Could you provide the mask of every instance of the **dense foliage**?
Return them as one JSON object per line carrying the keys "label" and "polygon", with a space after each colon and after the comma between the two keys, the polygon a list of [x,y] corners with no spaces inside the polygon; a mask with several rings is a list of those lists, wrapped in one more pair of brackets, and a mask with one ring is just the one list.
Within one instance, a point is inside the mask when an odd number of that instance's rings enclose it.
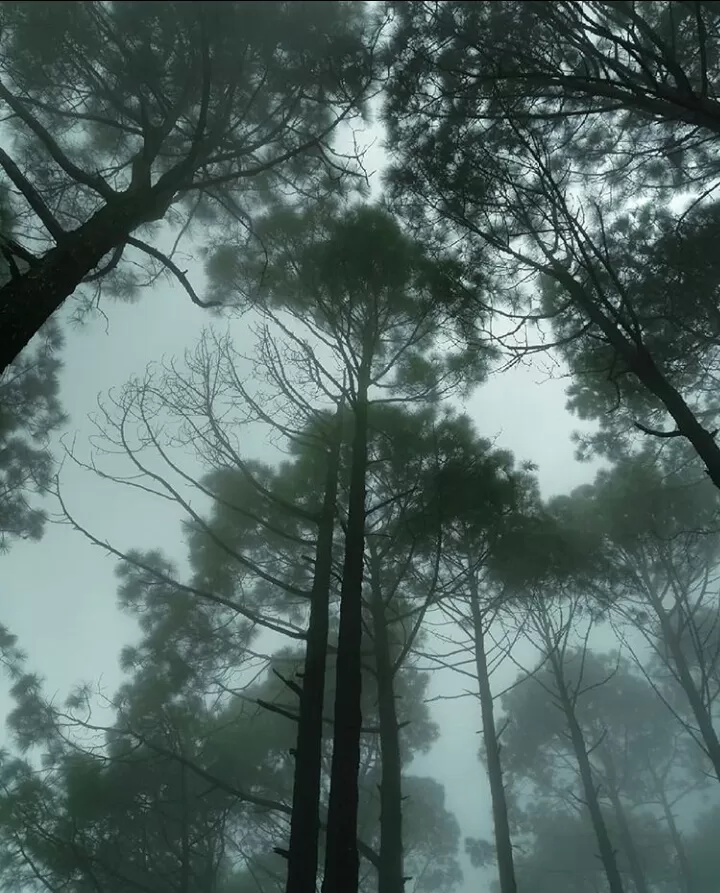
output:
{"label": "dense foliage", "polygon": [[[136,621],[138,636],[120,652],[121,677],[110,690],[86,680],[60,698],[7,627],[0,625],[0,664],[11,687],[7,742],[0,754],[0,884],[19,893],[376,893],[572,893],[716,893],[720,818],[720,515],[718,235],[720,8],[708,2],[415,1],[398,3],[0,3],[0,102],[4,108],[0,226],[0,548],[44,533],[43,495],[61,520],[116,561],[118,608]],[[127,298],[153,285],[163,271],[199,305],[236,311],[224,334],[211,326],[181,358],[164,359],[100,400],[89,451],[74,443],[66,461],[148,512],[172,507],[176,548],[106,537],[103,518],[83,517],[54,462],[52,441],[63,422],[59,384],[65,298],[82,314],[106,293]],[[487,421],[462,406],[492,374],[541,354],[567,376],[567,408],[593,427],[576,440],[579,458],[602,460],[593,480],[547,499],[534,466],[497,447]],[[445,697],[480,736],[467,740],[488,780],[467,779],[465,804],[451,803],[433,771],[455,729],[439,723],[435,704]],[[351,121],[380,100],[388,154],[381,199],[369,199]],[[204,265],[204,298],[192,275],[173,259],[180,249]],[[469,804],[487,833],[470,835],[452,811]]]}

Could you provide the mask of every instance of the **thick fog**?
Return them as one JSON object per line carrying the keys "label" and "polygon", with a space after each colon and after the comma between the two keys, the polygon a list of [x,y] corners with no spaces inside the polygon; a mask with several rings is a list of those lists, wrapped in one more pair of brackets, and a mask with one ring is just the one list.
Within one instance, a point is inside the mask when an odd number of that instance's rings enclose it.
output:
{"label": "thick fog", "polygon": [[[116,893],[309,893],[436,893],[715,893],[720,823],[718,512],[714,444],[718,281],[710,256],[715,230],[718,114],[707,71],[717,69],[718,15],[699,9],[709,124],[652,110],[671,138],[688,144],[684,177],[656,172],[664,157],[631,102],[625,125],[638,162],[612,161],[618,119],[567,155],[566,174],[546,162],[568,139],[548,127],[521,139],[529,115],[497,113],[519,142],[489,132],[487,156],[458,96],[447,132],[422,117],[452,115],[421,100],[429,49],[453,45],[452,85],[462,99],[474,27],[515,59],[508,3],[475,14],[449,2],[446,23],[421,2],[365,28],[337,3],[326,22],[316,2],[259,14],[236,4],[209,4],[204,18],[163,23],[179,4],[160,3],[152,16],[132,4],[71,4],[54,22],[66,41],[52,48],[23,4],[3,3],[5,124],[0,325],[11,326],[29,276],[60,296],[54,312],[19,354],[7,338],[0,390],[0,478],[2,714],[7,720],[0,760],[0,884],[6,889]],[[221,127],[224,84],[234,63],[228,31],[243,25],[245,47],[283,46],[288,70],[325,86],[299,119],[312,132],[347,102],[354,115],[306,146],[288,110],[246,111],[250,136],[284,120],[288,160],[257,174],[257,195],[232,166],[234,130],[192,174],[221,211],[179,186],[165,214],[148,211],[126,230],[173,259],[168,265],[130,245],[102,292],[93,283],[115,249],[112,241],[62,301],[59,267],[32,273],[62,241],[29,195],[32,178],[47,210],[70,233],[110,200],[62,191],[62,176],[91,188],[71,167],[36,161],[50,145],[19,108],[56,127],[64,153],[92,172],[94,152],[118,195],[136,187],[121,159],[159,132],[169,149],[149,162],[154,183],[196,139],[203,114]],[[127,97],[124,143],[113,144],[97,121],[55,117],[38,102],[70,110],[73,86],[48,84],[27,69],[31,53],[59,79],[68,58],[96,39],[115,41],[135,15],[142,24],[123,49],[138,67],[129,77],[173,91],[182,46],[201,92],[174,118],[157,98],[137,87],[138,110]],[[348,96],[363,78],[353,67],[329,103],[336,70],[304,68],[325,25],[329,44],[340,36],[389,50],[367,90],[371,120],[360,121]],[[53,326],[63,333],[56,397],[66,417],[39,433],[16,419],[37,412],[33,364]],[[574,28],[605,54],[597,20],[626,27],[600,4],[585,24],[568,3],[542,26]],[[77,110],[106,120],[102,53],[96,52]],[[321,679],[314,769],[307,691],[309,678]],[[685,244],[662,242],[698,199],[700,211]],[[256,87],[301,101],[258,49],[270,75]],[[312,666],[316,605],[324,605],[327,640]],[[669,26],[659,4],[643,14],[657,35]],[[165,133],[145,121],[144,103],[167,116]],[[476,164],[487,164],[493,188],[473,187]],[[222,308],[200,308],[189,298],[187,285]],[[518,35],[536,13],[518,3]],[[162,77],[142,54],[142,42],[166,68]],[[598,144],[605,154],[595,168],[582,154]],[[698,59],[675,52],[692,81]],[[23,437],[43,454],[39,461],[17,447]],[[290,824],[302,808],[315,829]],[[635,368],[623,345],[650,362]]]}

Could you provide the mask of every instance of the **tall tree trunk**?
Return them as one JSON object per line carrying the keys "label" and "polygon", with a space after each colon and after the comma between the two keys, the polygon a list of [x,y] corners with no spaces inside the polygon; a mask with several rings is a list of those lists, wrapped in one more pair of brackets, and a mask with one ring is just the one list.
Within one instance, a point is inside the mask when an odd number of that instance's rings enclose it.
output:
{"label": "tall tree trunk", "polygon": [[609,784],[608,793],[618,824],[622,840],[622,847],[627,857],[632,881],[637,893],[650,893],[645,874],[631,831],[627,818],[625,807],[619,795],[612,770],[611,771],[612,777]]}
{"label": "tall tree trunk", "polygon": [[359,859],[357,847],[358,778],[360,762],[361,710],[362,681],[361,676],[362,598],[365,534],[369,363],[364,360],[361,364],[354,404],[354,425],[351,467],[339,625],[334,714],[333,747],[328,815],[328,824],[323,893],[356,893],[359,881]]}
{"label": "tall tree trunk", "polygon": [[337,436],[329,452],[322,514],[318,530],[314,573],[300,704],[296,751],[286,893],[316,893],[320,823],[319,815],[322,761],[323,714],[329,623],[329,601],[333,556],[332,552],[337,498],[341,444],[341,428],[343,408],[341,403],[337,413]]}
{"label": "tall tree trunk", "polygon": [[165,213],[174,193],[172,188],[160,191],[156,188],[143,194],[128,190],[106,204],[81,226],[62,237],[59,243],[19,276],[12,278],[0,288],[0,375],[38,331],[108,253],[123,245],[134,229],[146,222],[161,218]]}
{"label": "tall tree trunk", "polygon": [[483,619],[480,604],[477,578],[471,571],[469,584],[476,670],[478,682],[482,718],[483,738],[485,745],[488,777],[490,786],[497,861],[501,893],[516,893],[517,889],[514,866],[513,852],[499,746],[494,718],[494,706],[488,671],[484,639]]}
{"label": "tall tree trunk", "polygon": [[648,760],[648,768],[653,778],[663,812],[677,856],[679,873],[685,893],[695,893],[690,865],[682,836],[678,827],[662,781],[658,776],[650,760]]}
{"label": "tall tree trunk", "polygon": [[[599,854],[606,876],[610,893],[625,893],[617,863],[615,850],[612,844],[602,811],[583,733],[575,714],[574,705],[566,684],[563,672],[557,653],[551,651],[550,660],[558,690],[561,707],[565,716],[581,779],[585,801],[598,845]],[[552,647],[552,642],[547,643]]]}
{"label": "tall tree trunk", "polygon": [[377,684],[381,759],[380,808],[380,858],[378,882],[378,893],[403,893],[402,782],[402,766],[394,685],[394,670],[391,656],[386,613],[380,577],[379,559],[375,550],[371,548],[370,568],[371,576],[371,612],[373,624],[373,637]]}

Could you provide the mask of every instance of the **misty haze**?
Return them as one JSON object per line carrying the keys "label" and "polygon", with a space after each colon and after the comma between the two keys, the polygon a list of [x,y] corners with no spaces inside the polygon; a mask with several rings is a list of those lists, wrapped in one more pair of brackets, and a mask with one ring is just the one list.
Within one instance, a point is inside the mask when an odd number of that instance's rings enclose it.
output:
{"label": "misty haze", "polygon": [[317,0],[0,2],[0,864],[1,893],[720,893],[720,439],[720,4],[674,0],[477,0],[346,2]]}

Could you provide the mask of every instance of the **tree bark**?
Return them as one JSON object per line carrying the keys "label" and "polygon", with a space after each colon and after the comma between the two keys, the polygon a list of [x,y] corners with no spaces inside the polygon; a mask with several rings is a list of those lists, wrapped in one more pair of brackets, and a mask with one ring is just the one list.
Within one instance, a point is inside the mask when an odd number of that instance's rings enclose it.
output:
{"label": "tree bark", "polygon": [[361,676],[362,604],[365,535],[369,361],[361,364],[354,404],[354,425],[350,482],[340,609],[334,714],[333,748],[328,815],[327,845],[322,893],[356,893],[359,881],[359,860],[357,846],[358,778],[360,762],[360,740],[362,720],[361,705],[362,684]]}
{"label": "tree bark", "polygon": [[487,665],[487,658],[484,645],[484,630],[476,575],[471,572],[469,585],[476,671],[478,682],[482,720],[483,736],[486,752],[487,772],[490,786],[497,862],[501,893],[517,893],[512,842],[503,777],[501,758],[494,717],[494,706]]}
{"label": "tree bark", "polygon": [[390,645],[384,599],[381,585],[379,561],[376,552],[372,549],[370,558],[371,610],[373,625],[373,640],[377,683],[381,760],[380,805],[380,832],[378,893],[403,893],[404,884],[402,822],[402,765],[394,685],[394,670],[390,652]]}
{"label": "tree bark", "polygon": [[586,745],[584,735],[575,715],[574,706],[566,685],[562,669],[557,654],[551,653],[550,658],[562,710],[565,716],[581,779],[585,801],[598,845],[599,854],[608,883],[610,893],[624,893],[624,888],[617,863],[615,850],[612,844],[600,804]]}
{"label": "tree bark", "polygon": [[343,409],[342,404],[338,410],[337,438],[328,454],[328,464],[321,520],[319,524],[311,602],[298,724],[287,874],[286,893],[315,893],[316,889],[320,827],[320,808],[324,699],[329,623],[329,602],[333,556],[332,551],[335,523],[341,444],[341,422]]}

